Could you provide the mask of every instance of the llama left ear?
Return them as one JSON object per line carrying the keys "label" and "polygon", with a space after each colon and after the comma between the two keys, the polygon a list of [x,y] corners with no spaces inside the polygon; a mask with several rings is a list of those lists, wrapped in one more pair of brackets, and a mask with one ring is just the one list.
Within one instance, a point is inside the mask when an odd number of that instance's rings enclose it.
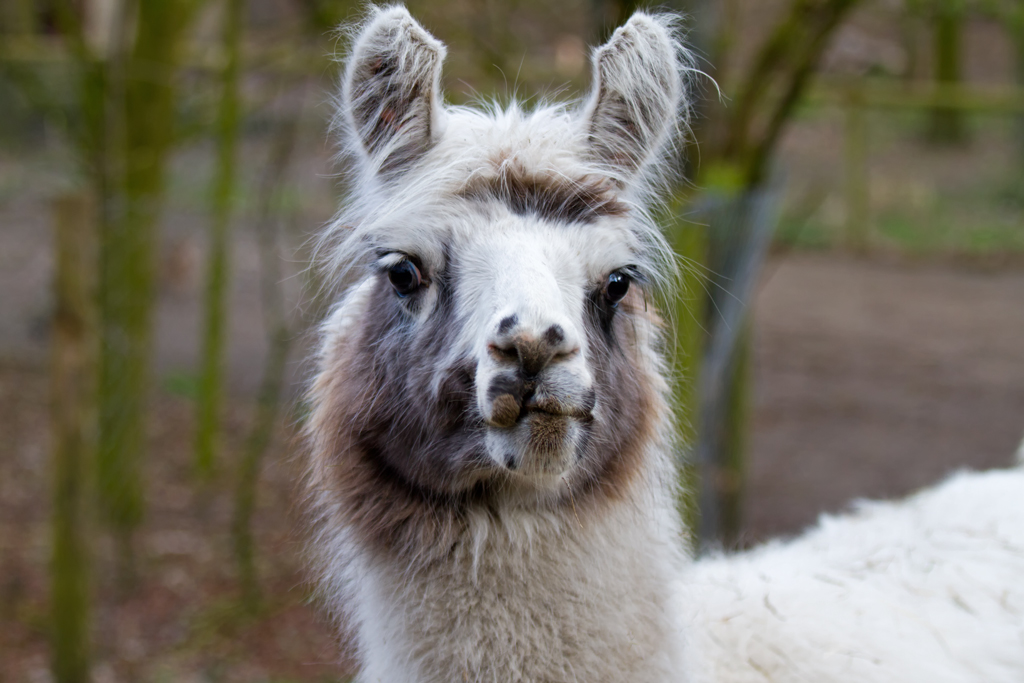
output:
{"label": "llama left ear", "polygon": [[370,166],[369,170],[387,176],[397,175],[424,154],[433,143],[443,109],[440,100],[441,65],[446,52],[445,46],[413,19],[404,7],[396,6],[383,9],[376,9],[356,37],[343,82],[339,114],[348,122],[348,129]]}
{"label": "llama left ear", "polygon": [[672,36],[668,19],[637,11],[625,25],[617,29],[609,41],[593,52],[593,87],[584,111],[587,140],[590,153],[596,160],[605,164],[621,178],[631,176],[660,150],[680,110],[682,92],[679,59],[680,49]]}

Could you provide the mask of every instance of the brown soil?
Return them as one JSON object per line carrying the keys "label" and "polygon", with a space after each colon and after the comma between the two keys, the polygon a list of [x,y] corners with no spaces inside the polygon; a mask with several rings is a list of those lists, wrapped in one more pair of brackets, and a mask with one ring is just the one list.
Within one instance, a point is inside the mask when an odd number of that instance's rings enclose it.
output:
{"label": "brown soil", "polygon": [[989,272],[950,265],[866,262],[832,255],[800,255],[770,262],[756,308],[755,407],[752,429],[746,521],[747,540],[792,533],[811,523],[821,511],[840,511],[855,497],[899,497],[963,467],[985,468],[1009,465],[1024,433],[1024,272],[1018,269]]}

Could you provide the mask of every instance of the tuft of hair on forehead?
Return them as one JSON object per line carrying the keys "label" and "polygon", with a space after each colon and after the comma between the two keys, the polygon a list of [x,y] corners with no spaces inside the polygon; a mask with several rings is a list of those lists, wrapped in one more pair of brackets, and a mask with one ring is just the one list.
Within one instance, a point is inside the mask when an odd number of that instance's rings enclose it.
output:
{"label": "tuft of hair on forehead", "polygon": [[603,176],[583,176],[575,179],[560,175],[534,171],[513,160],[502,160],[496,163],[497,173],[480,174],[468,181],[460,193],[461,197],[483,201],[496,200],[514,213],[522,215],[534,215],[542,219],[570,223],[590,223],[601,217],[629,215],[630,207],[617,197],[611,179]]}
{"label": "tuft of hair on forehead", "polygon": [[637,12],[603,45],[592,50],[593,83],[587,96],[574,104],[540,104],[528,111],[518,102],[470,107],[445,105],[438,85],[446,48],[399,6],[372,9],[364,21],[347,29],[350,40],[335,122],[347,181],[347,196],[340,211],[321,238],[315,260],[328,271],[325,279],[343,288],[360,277],[352,268],[369,262],[384,243],[404,243],[431,253],[444,241],[445,215],[465,210],[467,201],[494,199],[516,213],[533,213],[544,220],[584,222],[612,216],[628,226],[639,246],[638,265],[656,286],[675,276],[675,259],[651,214],[671,179],[673,146],[688,130],[687,85],[693,70],[691,57],[682,45],[678,16]]}

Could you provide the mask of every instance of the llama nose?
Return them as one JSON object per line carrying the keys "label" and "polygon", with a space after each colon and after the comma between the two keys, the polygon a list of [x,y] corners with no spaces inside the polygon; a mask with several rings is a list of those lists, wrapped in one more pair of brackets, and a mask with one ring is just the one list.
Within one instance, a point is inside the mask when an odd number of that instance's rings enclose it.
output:
{"label": "llama nose", "polygon": [[569,338],[564,327],[557,323],[550,323],[534,326],[527,326],[520,323],[517,315],[510,315],[500,319],[489,347],[492,356],[501,363],[517,363],[525,376],[536,376],[552,362],[568,358],[578,352],[578,346]]}

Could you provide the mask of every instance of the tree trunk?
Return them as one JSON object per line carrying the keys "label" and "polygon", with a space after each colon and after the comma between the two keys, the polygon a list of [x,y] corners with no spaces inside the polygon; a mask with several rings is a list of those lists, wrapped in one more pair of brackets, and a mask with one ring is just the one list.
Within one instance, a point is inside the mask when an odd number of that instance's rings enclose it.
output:
{"label": "tree trunk", "polygon": [[[768,180],[769,166],[781,136],[835,31],[861,0],[790,0],[781,20],[772,29],[755,54],[752,64],[737,79],[739,86],[727,105],[712,96],[697,114],[694,127],[699,147],[699,168],[694,175],[697,186],[743,203]],[[709,355],[704,346],[705,313],[712,296],[700,290],[699,301],[679,301],[676,308],[677,326],[688,314],[700,322],[697,330],[678,329],[676,344],[695,354],[692,371],[685,358],[677,361],[677,374],[693,384],[688,394],[683,387],[676,399],[684,419],[700,425],[699,470],[708,479],[704,482],[696,471],[685,472],[690,497],[699,491],[699,500],[685,500],[683,507],[692,529],[701,529],[700,545],[708,547],[724,540],[722,534],[734,538],[738,530],[746,443],[742,436],[749,389],[742,361],[737,381],[726,381],[712,409],[695,405],[697,382],[708,385],[719,381],[697,376],[701,357]],[[729,63],[727,54],[734,43],[734,3],[723,4],[721,17],[715,22],[708,0],[690,0],[704,22],[697,26],[709,34],[695,39],[718,62],[735,71],[737,66]],[[714,263],[710,237],[705,233],[699,264]],[[726,427],[737,432],[718,440],[720,425],[716,417],[727,412]],[[698,505],[703,516],[698,527],[694,525]],[[743,359],[749,350],[737,351]]]}
{"label": "tree trunk", "polygon": [[174,137],[176,96],[174,79],[179,50],[194,4],[183,0],[139,0],[136,10],[136,32],[133,49],[126,55],[122,88],[124,113],[116,191],[118,196],[101,236],[100,261],[101,348],[98,471],[98,498],[103,519],[116,533],[119,551],[119,581],[125,589],[134,582],[133,536],[144,515],[142,465],[145,446],[145,416],[148,397],[155,274],[156,229],[162,201],[165,165]]}
{"label": "tree trunk", "polygon": [[0,8],[0,33],[17,36],[24,36],[33,34],[36,28],[35,5],[33,0],[6,0]]}
{"label": "tree trunk", "polygon": [[277,425],[287,357],[292,337],[282,291],[281,257],[275,228],[281,190],[297,137],[300,113],[296,113],[279,129],[260,188],[261,206],[257,229],[259,242],[261,303],[269,346],[252,426],[243,452],[236,484],[234,512],[232,522],[232,539],[243,604],[251,613],[259,607],[260,596],[251,521],[256,504],[256,495],[261,463]]}
{"label": "tree trunk", "polygon": [[[1017,7],[1012,10],[1013,14],[1008,20],[1011,36],[1015,51],[1016,63],[1016,81],[1019,88],[1024,89],[1024,7]],[[1018,113],[1015,118],[1015,131],[1019,171],[1024,177],[1024,113]]]}
{"label": "tree trunk", "polygon": [[[292,333],[283,319],[272,332],[252,427],[244,449],[236,482],[235,505],[232,521],[233,548],[242,596],[242,601],[248,611],[253,612],[258,608],[260,601],[260,591],[255,562],[255,554],[251,520],[256,503],[256,493],[262,461],[278,423],[278,415],[288,352]],[[276,280],[274,286],[280,286]],[[279,257],[275,250],[274,257]]]}
{"label": "tree trunk", "polygon": [[[961,12],[940,2],[934,21],[934,43],[935,77],[938,86],[957,86],[961,81],[961,64],[962,30],[964,18]],[[967,133],[963,113],[955,108],[937,106],[931,111],[928,135],[929,140],[938,144],[958,144],[966,141]]]}
{"label": "tree trunk", "polygon": [[782,133],[792,114],[833,34],[860,0],[792,0],[783,20],[779,22],[759,49],[752,65],[745,75],[729,107],[717,110],[714,115],[724,117],[723,125],[715,127],[714,136],[706,140],[702,148],[704,172],[735,177],[738,189],[759,187],[766,179],[769,164]]}
{"label": "tree trunk", "polygon": [[594,33],[593,37],[595,44],[602,44],[609,39],[614,30],[626,22],[635,11],[645,5],[638,0],[591,0],[591,14],[594,19],[593,25]]}
{"label": "tree trunk", "polygon": [[720,478],[718,482],[719,500],[720,539],[724,547],[733,548],[737,546],[741,538],[749,440],[749,425],[751,394],[751,357],[753,352],[752,333],[752,321],[748,313],[738,337],[730,364],[727,390],[727,401],[722,426],[724,431],[720,442],[723,448],[721,464]]}
{"label": "tree trunk", "polygon": [[202,366],[198,393],[195,468],[201,479],[208,481],[213,475],[218,451],[224,379],[224,332],[228,316],[227,300],[230,271],[228,242],[236,175],[236,152],[239,133],[239,96],[238,89],[243,0],[226,0],[224,31],[225,66],[222,76],[222,91],[217,124],[217,165],[212,194],[211,222],[205,303],[205,327],[202,348]]}
{"label": "tree trunk", "polygon": [[685,220],[682,216],[686,206],[685,199],[670,204],[670,212],[662,222],[671,245],[682,263],[677,290],[670,293],[670,304],[667,308],[674,330],[670,347],[672,351],[673,403],[680,451],[680,476],[677,505],[686,530],[690,533],[690,544],[696,549],[699,510],[698,497],[700,486],[696,450],[699,415],[699,375],[704,351],[705,333],[707,238],[705,227],[697,222]]}
{"label": "tree trunk", "polygon": [[51,385],[53,432],[53,500],[50,613],[51,627],[51,667],[56,683],[84,683],[90,679],[90,523],[88,487],[96,442],[96,381],[98,338],[95,292],[96,282],[96,234],[92,205],[85,196],[73,195],[58,200],[55,209],[55,310],[53,326]]}

